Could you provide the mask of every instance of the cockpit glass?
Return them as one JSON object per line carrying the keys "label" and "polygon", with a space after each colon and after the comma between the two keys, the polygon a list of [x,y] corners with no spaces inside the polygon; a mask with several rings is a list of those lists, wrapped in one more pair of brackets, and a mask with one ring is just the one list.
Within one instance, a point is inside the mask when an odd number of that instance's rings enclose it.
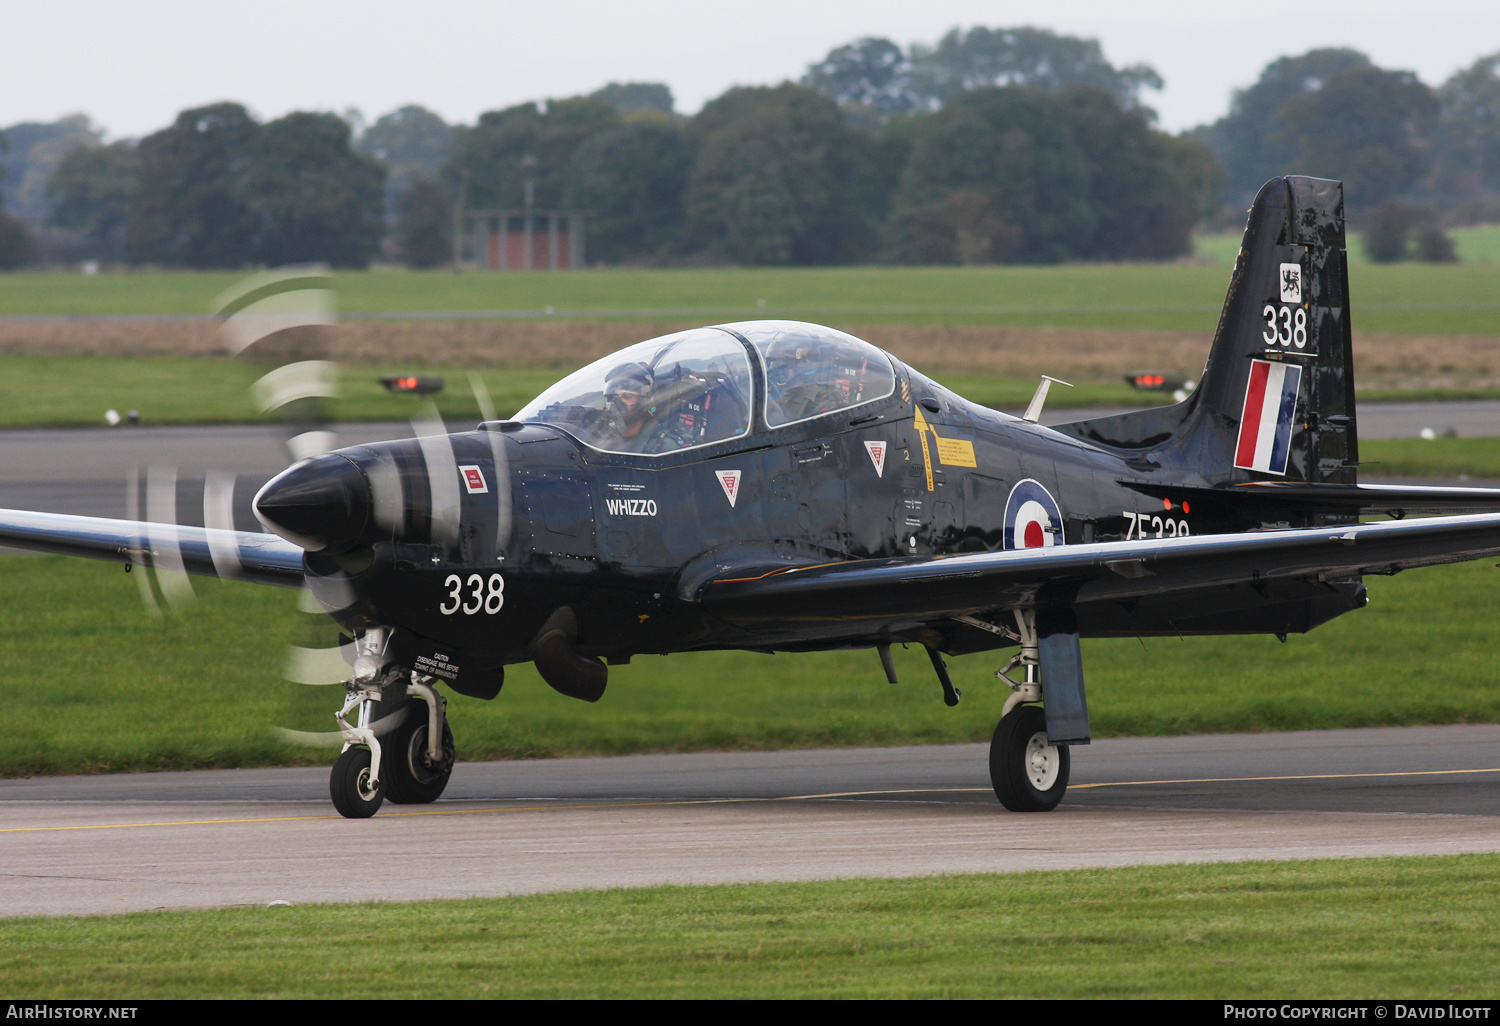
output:
{"label": "cockpit glass", "polygon": [[794,321],[758,321],[724,326],[749,340],[763,363],[767,384],[765,415],[767,426],[776,427],[793,424],[890,396],[895,390],[895,376],[889,360],[881,350],[851,335],[830,328]]}
{"label": "cockpit glass", "polygon": [[591,447],[607,452],[662,455],[743,436],[750,431],[753,384],[748,354],[735,336],[717,328],[698,328],[638,343],[593,363],[556,383],[516,414],[515,420],[557,425]]}

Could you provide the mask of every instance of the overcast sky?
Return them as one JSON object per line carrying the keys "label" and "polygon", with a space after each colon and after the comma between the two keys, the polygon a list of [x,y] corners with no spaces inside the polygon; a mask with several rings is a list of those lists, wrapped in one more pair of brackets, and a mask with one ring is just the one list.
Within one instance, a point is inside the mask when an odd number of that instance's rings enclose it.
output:
{"label": "overcast sky", "polygon": [[1432,86],[1482,55],[1500,51],[1500,0],[1303,0],[1293,5],[1214,0],[1055,0],[1046,4],[985,0],[761,0],[740,5],[683,0],[424,0],[266,0],[234,6],[183,0],[61,0],[21,4],[4,4],[4,55],[0,62],[0,125],[86,112],[115,138],[149,133],[168,124],[179,110],[225,99],[241,101],[264,119],[295,110],[361,110],[371,120],[406,103],[423,104],[451,122],[471,123],[480,112],[530,100],[586,93],[610,81],[660,81],[672,86],[680,111],[691,113],[733,84],[768,84],[795,78],[831,48],[870,34],[903,43],[934,41],[953,26],[1037,26],[1099,40],[1116,66],[1145,61],[1162,73],[1165,89],[1144,95],[1166,129],[1179,130],[1215,119],[1225,111],[1232,91],[1251,83],[1268,60],[1322,46],[1352,46],[1384,67],[1414,70]]}

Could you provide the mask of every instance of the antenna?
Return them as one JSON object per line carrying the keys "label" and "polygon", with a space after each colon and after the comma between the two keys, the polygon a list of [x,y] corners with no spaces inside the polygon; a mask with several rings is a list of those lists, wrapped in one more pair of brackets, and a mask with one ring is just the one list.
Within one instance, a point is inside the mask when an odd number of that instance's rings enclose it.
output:
{"label": "antenna", "polygon": [[1026,422],[1036,423],[1039,419],[1048,394],[1051,383],[1055,382],[1069,387],[1073,387],[1071,383],[1044,374],[1039,386],[1022,418]]}

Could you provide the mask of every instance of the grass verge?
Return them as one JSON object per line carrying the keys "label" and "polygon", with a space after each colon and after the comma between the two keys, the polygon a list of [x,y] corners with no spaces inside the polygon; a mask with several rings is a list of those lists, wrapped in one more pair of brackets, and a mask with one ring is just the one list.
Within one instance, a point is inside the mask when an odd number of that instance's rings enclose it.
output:
{"label": "grass verge", "polygon": [[[1228,285],[1228,267],[1197,263],[1048,265],[1047,266],[644,269],[593,270],[562,273],[341,272],[335,279],[340,310],[347,315],[383,315],[414,312],[470,314],[481,311],[528,317],[691,319],[706,323],[762,317],[865,323],[1007,325],[1212,331]],[[1352,281],[1357,330],[1406,334],[1496,334],[1498,263],[1477,262],[1451,265],[1359,265]],[[205,315],[217,294],[242,279],[242,273],[196,272],[112,273],[93,277],[59,272],[0,274],[0,316]],[[1205,246],[1214,253],[1238,247],[1237,239]]]}
{"label": "grass verge", "polygon": [[1429,439],[1413,438],[1366,440],[1360,441],[1361,474],[1370,477],[1458,478],[1465,476],[1489,479],[1500,479],[1500,437],[1462,437]]}
{"label": "grass verge", "polygon": [[[387,905],[283,907],[0,922],[0,990],[17,999],[323,998],[400,999],[438,992],[448,998],[988,998],[1485,999],[1500,993],[1493,970],[1500,953],[1500,855],[1168,866],[1018,874],[577,892],[497,899]],[[367,960],[372,945],[386,955],[373,973]]]}
{"label": "grass verge", "polygon": [[[133,581],[112,564],[61,557],[0,556],[0,711],[8,728],[0,738],[0,776],[330,763],[330,751],[289,746],[273,728],[328,731],[338,690],[285,683],[280,676],[286,644],[333,643],[332,624],[309,636],[286,590],[197,580],[198,602],[158,622],[144,612]],[[1492,607],[1500,578],[1489,561],[1370,579],[1371,606],[1283,644],[1268,636],[1085,641],[1090,707],[1096,737],[1500,721],[1500,690],[1494,683],[1493,652],[1500,647],[1500,620],[1480,613]],[[922,651],[896,649],[901,685],[888,685],[873,651],[768,656],[733,652],[644,657],[611,669],[609,692],[596,706],[569,700],[548,689],[529,665],[511,667],[502,695],[492,703],[458,698],[449,706],[461,759],[987,741],[1005,695],[991,676],[998,657],[979,653],[950,664],[966,699],[955,709],[946,708]]]}

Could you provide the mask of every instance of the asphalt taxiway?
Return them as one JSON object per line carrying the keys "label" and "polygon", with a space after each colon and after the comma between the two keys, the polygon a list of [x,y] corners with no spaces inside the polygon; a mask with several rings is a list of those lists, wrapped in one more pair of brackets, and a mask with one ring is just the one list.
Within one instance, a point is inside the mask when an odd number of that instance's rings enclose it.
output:
{"label": "asphalt taxiway", "polygon": [[1143,864],[1500,851],[1500,725],[1455,726],[1104,740],[1074,751],[1073,784],[1062,807],[1049,814],[1007,814],[988,787],[985,745],[641,756],[459,764],[445,798],[429,806],[386,806],[370,820],[342,821],[328,804],[325,769],[268,769],[0,781],[0,916],[115,913],[158,908],[492,896],[582,888],[1038,870]]}

